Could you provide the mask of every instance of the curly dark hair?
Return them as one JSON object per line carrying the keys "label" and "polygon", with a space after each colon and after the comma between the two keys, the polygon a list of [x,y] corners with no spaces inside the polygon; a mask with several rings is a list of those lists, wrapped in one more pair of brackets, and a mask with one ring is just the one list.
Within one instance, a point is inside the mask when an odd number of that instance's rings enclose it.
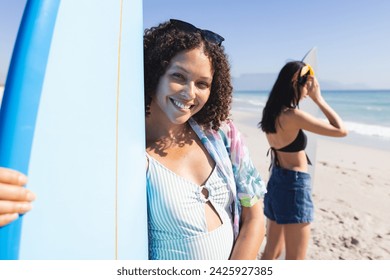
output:
{"label": "curly dark hair", "polygon": [[278,117],[281,113],[284,108],[295,108],[299,106],[299,102],[301,98],[302,93],[300,89],[299,85],[303,85],[298,82],[298,80],[300,71],[306,64],[300,61],[291,61],[286,64],[281,70],[274,85],[270,93],[267,101],[265,106],[263,110],[262,119],[258,125],[265,133],[276,133],[276,122]]}
{"label": "curly dark hair", "polygon": [[156,91],[159,80],[165,73],[172,58],[182,51],[191,50],[203,46],[203,51],[210,59],[214,73],[210,93],[210,97],[202,109],[192,117],[201,125],[217,130],[220,126],[229,116],[232,99],[232,90],[230,70],[228,59],[223,47],[205,40],[199,32],[188,32],[181,30],[168,21],[157,26],[145,30],[144,35],[144,86],[145,110],[146,118],[150,113],[150,105]]}

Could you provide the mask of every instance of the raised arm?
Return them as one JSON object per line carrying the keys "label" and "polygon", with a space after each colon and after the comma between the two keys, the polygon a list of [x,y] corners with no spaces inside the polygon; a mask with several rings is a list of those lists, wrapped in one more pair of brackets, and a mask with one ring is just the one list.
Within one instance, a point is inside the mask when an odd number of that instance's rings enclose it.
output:
{"label": "raised arm", "polygon": [[347,130],[341,118],[331,107],[326,101],[323,97],[321,93],[320,86],[317,80],[314,76],[309,76],[306,84],[305,85],[309,96],[316,104],[320,109],[329,122],[326,122],[300,110],[293,110],[292,114],[291,119],[295,125],[299,128],[318,134],[327,136],[338,137],[343,137],[347,135]]}

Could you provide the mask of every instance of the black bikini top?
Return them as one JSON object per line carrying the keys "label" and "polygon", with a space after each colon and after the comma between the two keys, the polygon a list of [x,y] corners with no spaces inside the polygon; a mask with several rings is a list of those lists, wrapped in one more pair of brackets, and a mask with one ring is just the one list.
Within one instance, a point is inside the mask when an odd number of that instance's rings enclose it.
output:
{"label": "black bikini top", "polygon": [[[271,147],[267,153],[267,157],[270,151],[272,151],[272,155],[271,164],[270,169],[273,161],[278,167],[279,165],[279,161],[276,154],[276,151],[287,152],[297,152],[301,151],[305,149],[307,145],[307,137],[305,133],[304,133],[302,129],[300,129],[297,136],[294,141],[289,144],[286,146],[279,149],[274,149],[276,148]],[[306,154],[307,161],[310,166],[312,164],[308,156]]]}
{"label": "black bikini top", "polygon": [[305,149],[307,145],[307,137],[305,133],[300,129],[297,136],[293,142],[284,147],[279,149],[275,149],[276,151],[289,152],[297,152]]}

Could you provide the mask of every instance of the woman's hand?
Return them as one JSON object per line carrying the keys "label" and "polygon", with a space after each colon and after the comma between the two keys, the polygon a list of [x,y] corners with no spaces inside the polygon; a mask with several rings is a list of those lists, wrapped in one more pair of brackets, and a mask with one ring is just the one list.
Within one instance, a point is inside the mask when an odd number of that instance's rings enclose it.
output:
{"label": "woman's hand", "polygon": [[347,136],[348,132],[342,120],[338,114],[333,110],[322,96],[319,84],[317,80],[314,76],[309,76],[305,85],[304,86],[307,91],[307,93],[316,104],[325,116],[328,119],[329,123],[325,122],[302,111],[298,110],[294,110],[295,114],[294,119],[290,116],[291,123],[297,124],[298,128],[310,131],[311,132],[322,135],[336,137],[342,137]]}
{"label": "woman's hand", "polygon": [[315,76],[309,76],[305,85],[307,89],[308,93],[307,93],[310,98],[315,102],[317,103],[318,101],[322,99],[320,87],[318,81]]}
{"label": "woman's hand", "polygon": [[0,227],[6,225],[15,220],[19,217],[19,214],[23,214],[27,212],[32,209],[31,202],[35,199],[35,195],[29,190],[23,187],[27,182],[27,177],[21,173],[14,170],[3,168],[0,167]]}

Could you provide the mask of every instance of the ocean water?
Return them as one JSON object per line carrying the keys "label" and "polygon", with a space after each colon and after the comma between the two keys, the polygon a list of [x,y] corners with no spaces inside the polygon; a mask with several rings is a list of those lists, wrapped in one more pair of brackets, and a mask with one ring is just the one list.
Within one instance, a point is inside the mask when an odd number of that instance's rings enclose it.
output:
{"label": "ocean water", "polygon": [[[324,98],[328,103],[340,116],[344,121],[349,131],[348,137],[343,139],[349,143],[390,150],[390,90],[353,90],[327,91],[323,90],[322,94]],[[233,95],[233,109],[257,113],[260,121],[262,111],[268,97],[268,91],[235,91]],[[325,117],[321,114],[320,119]]]}

